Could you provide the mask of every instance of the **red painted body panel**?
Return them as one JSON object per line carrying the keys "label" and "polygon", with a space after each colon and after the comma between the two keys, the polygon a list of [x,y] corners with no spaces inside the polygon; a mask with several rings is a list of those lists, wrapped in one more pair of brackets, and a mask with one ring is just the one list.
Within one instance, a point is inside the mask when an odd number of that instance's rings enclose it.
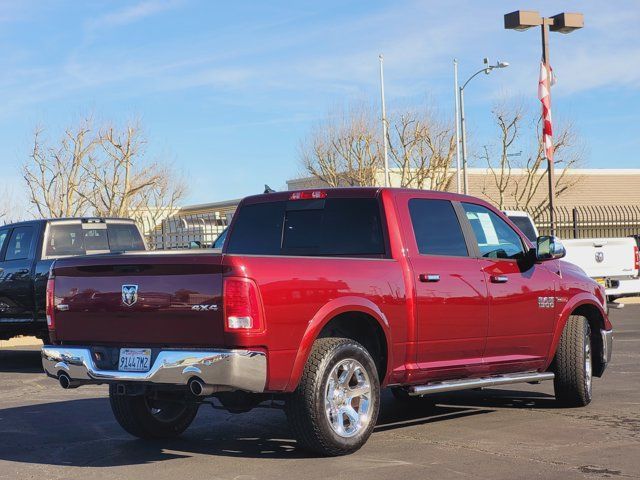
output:
{"label": "red painted body panel", "polygon": [[[66,259],[55,264],[56,299],[69,305],[69,311],[57,312],[55,335],[59,342],[70,344],[101,344],[161,346],[246,347],[267,351],[268,391],[290,391],[295,390],[312,345],[326,323],[345,312],[361,312],[378,322],[386,338],[388,363],[383,385],[421,383],[434,379],[457,378],[514,371],[545,370],[551,361],[566,320],[575,307],[587,303],[597,308],[609,329],[601,288],[577,269],[563,262],[553,261],[523,267],[516,262],[469,257],[443,257],[418,254],[407,206],[409,198],[433,198],[482,204],[504,218],[502,214],[478,199],[440,192],[369,188],[327,190],[328,197],[380,197],[386,222],[385,237],[388,247],[387,258],[352,258],[234,255],[200,252],[127,255]],[[264,311],[265,329],[261,332],[224,331],[222,305],[224,276],[241,276],[255,280]],[[129,283],[139,285],[139,302],[131,308],[122,304],[120,286]],[[287,200],[290,191],[246,198],[242,204]],[[539,308],[538,297],[557,297],[555,308]],[[440,274],[438,283],[421,283],[419,274]],[[193,310],[193,305],[219,305],[219,310]],[[491,283],[492,275],[507,275],[506,284]]]}

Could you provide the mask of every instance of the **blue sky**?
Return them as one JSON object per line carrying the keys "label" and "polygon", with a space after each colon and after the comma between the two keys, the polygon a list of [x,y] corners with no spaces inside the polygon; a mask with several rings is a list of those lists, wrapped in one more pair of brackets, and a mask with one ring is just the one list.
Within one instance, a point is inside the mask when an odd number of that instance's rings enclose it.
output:
{"label": "blue sky", "polygon": [[[584,143],[587,167],[640,167],[640,8],[635,1],[600,2],[532,1],[520,5],[510,1],[350,1],[294,2],[165,0],[99,1],[0,1],[0,158],[4,178],[18,183],[20,163],[27,157],[34,126],[44,126],[52,137],[90,113],[98,121],[140,119],[149,140],[148,157],[169,159],[189,180],[188,204],[235,198],[260,191],[265,183],[277,189],[285,188],[285,181],[300,173],[296,155],[301,138],[334,107],[356,102],[378,103],[378,53],[384,53],[388,110],[392,111],[423,104],[427,98],[446,115],[452,116],[452,58],[459,58],[461,78],[480,68],[483,56],[511,62],[510,67],[474,81],[467,89],[468,126],[475,145],[490,142],[490,108],[498,98],[522,98],[531,111],[540,108],[536,96],[540,44],[539,31],[516,32],[503,30],[502,15],[517,8],[536,9],[547,15],[576,10],[584,12],[586,28],[570,35],[551,34],[551,61],[559,81],[553,90],[553,117],[573,122]],[[21,185],[12,191],[20,197]]]}

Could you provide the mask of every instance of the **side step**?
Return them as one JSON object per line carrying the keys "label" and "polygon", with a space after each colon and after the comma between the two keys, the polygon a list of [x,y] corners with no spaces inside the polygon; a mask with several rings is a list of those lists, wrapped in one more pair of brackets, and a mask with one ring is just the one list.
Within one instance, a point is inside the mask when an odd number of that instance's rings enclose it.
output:
{"label": "side step", "polygon": [[408,394],[412,396],[470,389],[520,383],[537,382],[554,379],[554,373],[550,372],[540,373],[536,372],[521,373],[501,375],[489,377],[435,382],[423,385],[412,386],[408,388]]}

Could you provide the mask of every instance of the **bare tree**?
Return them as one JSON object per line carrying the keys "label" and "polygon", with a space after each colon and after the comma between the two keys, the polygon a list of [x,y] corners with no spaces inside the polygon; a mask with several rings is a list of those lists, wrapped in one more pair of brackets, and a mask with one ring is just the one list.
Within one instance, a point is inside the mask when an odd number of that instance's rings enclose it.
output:
{"label": "bare tree", "polygon": [[328,120],[314,128],[309,136],[300,146],[300,161],[306,172],[333,187],[341,185],[352,186],[372,186],[377,184],[377,175],[381,166],[380,146],[370,112],[365,108],[357,107],[330,117]]}
{"label": "bare tree", "polygon": [[41,217],[72,217],[81,215],[87,212],[90,206],[89,201],[89,174],[86,168],[98,143],[98,139],[92,136],[91,120],[84,120],[78,127],[66,129],[59,143],[54,146],[49,145],[43,138],[43,131],[40,127],[35,130],[34,135],[33,147],[28,160],[23,164],[22,173],[28,189],[30,203]]}
{"label": "bare tree", "polygon": [[[378,185],[381,179],[382,161],[382,151],[379,121],[370,109],[358,107],[330,117],[323,123],[317,126],[301,144],[300,160],[305,172],[331,186],[365,186]],[[389,162],[394,171],[398,172],[399,182],[402,187],[424,188],[444,190],[450,186],[453,176],[450,166],[455,152],[455,140],[452,127],[437,119],[427,108],[425,113],[408,112],[394,116],[388,130]]]}
{"label": "bare tree", "polygon": [[[548,199],[540,200],[539,189],[547,185],[547,166],[542,143],[539,116],[534,120],[528,119],[520,105],[501,105],[494,107],[492,113],[499,133],[497,145],[484,146],[481,156],[486,162],[491,175],[490,180],[491,188],[484,187],[483,193],[494,201],[499,208],[512,207],[519,209],[539,208],[548,203]],[[554,164],[559,173],[555,178],[555,196],[559,197],[575,185],[579,179],[568,174],[570,170],[581,164],[583,156],[573,124],[556,124],[554,135]],[[535,144],[529,146],[523,145],[523,137],[536,138]],[[493,197],[490,190],[497,190],[497,198]],[[521,148],[520,152],[515,152],[515,148]]]}
{"label": "bare tree", "polygon": [[167,165],[160,162],[148,162],[144,157],[147,142],[138,123],[130,124],[121,129],[111,126],[93,131],[86,120],[77,128],[67,130],[58,147],[45,146],[41,139],[41,130],[36,130],[34,137],[34,147],[29,159],[23,166],[23,175],[30,193],[31,201],[40,217],[78,216],[88,214],[103,216],[131,217],[144,224],[146,230],[177,209],[176,205],[185,194],[184,181]]}
{"label": "bare tree", "polygon": [[455,150],[455,140],[452,127],[437,119],[429,112],[423,115],[413,112],[409,112],[400,115],[396,118],[388,131],[389,155],[392,164],[399,172],[401,187],[409,187],[421,189],[446,190],[450,187],[454,173],[451,166]]}

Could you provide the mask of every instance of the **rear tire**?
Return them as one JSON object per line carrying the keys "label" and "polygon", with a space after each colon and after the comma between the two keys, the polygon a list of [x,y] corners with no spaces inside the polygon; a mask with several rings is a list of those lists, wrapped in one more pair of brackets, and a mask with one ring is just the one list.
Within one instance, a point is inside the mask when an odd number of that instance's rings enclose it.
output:
{"label": "rear tire", "polygon": [[144,439],[171,438],[180,435],[190,426],[198,411],[198,405],[179,401],[153,399],[150,395],[118,395],[116,391],[116,385],[109,385],[109,394],[111,407],[117,421],[123,429],[132,435]]}
{"label": "rear tire", "polygon": [[377,421],[380,402],[380,387],[376,366],[370,354],[362,345],[348,338],[319,338],[314,344],[297,389],[286,399],[285,410],[289,423],[301,446],[305,449],[327,456],[336,456],[351,453],[361,448],[370,436]]}
{"label": "rear tire", "polygon": [[591,336],[590,326],[586,318],[578,315],[572,315],[568,319],[558,346],[554,362],[555,368],[554,386],[556,399],[561,405],[569,407],[580,407],[588,405],[592,399],[592,374],[593,370]]}

